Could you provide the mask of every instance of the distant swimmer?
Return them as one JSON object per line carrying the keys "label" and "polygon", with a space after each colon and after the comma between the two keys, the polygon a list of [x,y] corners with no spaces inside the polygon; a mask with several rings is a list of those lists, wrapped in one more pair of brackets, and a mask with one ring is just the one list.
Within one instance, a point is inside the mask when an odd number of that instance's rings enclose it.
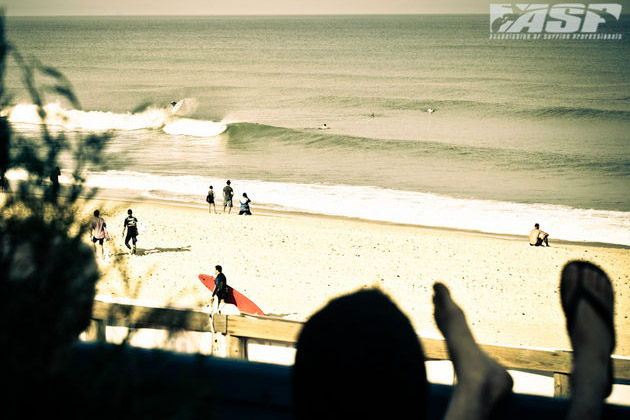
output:
{"label": "distant swimmer", "polygon": [[428,113],[432,113],[435,112],[435,109],[431,108],[428,108],[427,111]]}
{"label": "distant swimmer", "polygon": [[325,122],[324,124],[323,124],[319,127],[317,128],[323,130],[328,129],[329,129],[329,128]]}

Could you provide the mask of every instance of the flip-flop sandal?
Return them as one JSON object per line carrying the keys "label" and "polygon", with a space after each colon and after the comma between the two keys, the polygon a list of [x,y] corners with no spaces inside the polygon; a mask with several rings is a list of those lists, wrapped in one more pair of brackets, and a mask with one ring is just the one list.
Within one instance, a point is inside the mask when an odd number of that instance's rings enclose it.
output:
{"label": "flip-flop sandal", "polygon": [[[565,266],[560,285],[561,304],[565,314],[567,329],[570,337],[574,329],[577,315],[578,306],[583,299],[594,311],[602,320],[609,331],[612,341],[609,354],[612,354],[616,344],[613,315],[614,313],[614,295],[612,291],[612,285],[608,277],[605,272],[595,265],[584,261],[572,261]],[[601,277],[602,281],[606,281],[613,297],[610,310],[601,298],[592,291],[584,286],[583,275],[586,269],[592,270],[598,273]],[[567,282],[572,280],[564,278],[564,271],[570,265],[577,265],[577,276],[573,292],[569,295]],[[609,384],[606,396],[612,391],[613,376],[612,365],[612,360],[609,359]]]}

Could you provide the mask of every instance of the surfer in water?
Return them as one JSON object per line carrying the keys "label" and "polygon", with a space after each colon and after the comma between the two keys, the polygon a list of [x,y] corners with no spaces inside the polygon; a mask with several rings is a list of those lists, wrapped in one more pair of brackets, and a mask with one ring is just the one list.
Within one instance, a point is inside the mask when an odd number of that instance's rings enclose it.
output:
{"label": "surfer in water", "polygon": [[326,123],[323,123],[322,125],[318,127],[318,129],[323,130],[329,129],[329,128]]}
{"label": "surfer in water", "polygon": [[435,112],[435,109],[434,109],[430,107],[430,108],[427,109],[427,112],[431,114]]}
{"label": "surfer in water", "polygon": [[173,115],[179,111],[183,104],[183,100],[179,100],[181,101],[171,101],[168,106],[168,109],[172,115]]}

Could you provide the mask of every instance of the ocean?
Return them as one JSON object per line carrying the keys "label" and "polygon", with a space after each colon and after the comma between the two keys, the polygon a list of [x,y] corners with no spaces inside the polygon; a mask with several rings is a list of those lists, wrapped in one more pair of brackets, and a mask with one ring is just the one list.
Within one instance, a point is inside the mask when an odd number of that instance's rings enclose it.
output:
{"label": "ocean", "polygon": [[[630,17],[623,15],[616,27],[622,40],[490,40],[488,15],[359,16],[129,17],[7,17],[7,39],[26,57],[59,69],[72,83],[81,105],[80,110],[51,93],[46,96],[48,123],[54,129],[72,133],[114,132],[107,151],[113,155],[106,169],[93,168],[86,174],[88,186],[97,187],[103,196],[203,204],[209,184],[219,193],[229,178],[238,198],[245,191],[252,200],[252,211],[274,209],[525,236],[537,221],[552,239],[630,245]],[[5,84],[14,101],[7,111],[14,130],[25,136],[37,134],[40,120],[23,87],[16,64],[9,61]],[[70,179],[71,157],[62,162],[62,181]],[[168,103],[183,100],[181,110],[171,116]]]}

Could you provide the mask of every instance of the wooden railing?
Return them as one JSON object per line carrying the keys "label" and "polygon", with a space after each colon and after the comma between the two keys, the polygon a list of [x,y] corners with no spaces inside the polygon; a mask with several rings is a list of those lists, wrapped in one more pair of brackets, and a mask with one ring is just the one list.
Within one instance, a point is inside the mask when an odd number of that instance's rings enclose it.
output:
{"label": "wooden railing", "polygon": [[[88,334],[91,339],[105,341],[105,326],[121,326],[135,329],[142,328],[211,332],[209,314],[202,312],[169,308],[152,308],[132,305],[95,301],[92,318],[93,322]],[[225,336],[226,356],[232,358],[247,359],[247,340],[252,339],[291,344],[296,344],[303,323],[267,317],[232,315],[214,315],[213,320],[214,331]],[[569,377],[572,367],[572,351],[541,350],[491,345],[481,345],[482,349],[491,357],[507,369],[533,371],[543,374],[553,374],[554,382],[554,396],[565,397],[569,395]],[[444,340],[419,337],[427,360],[449,360],[449,355]],[[630,379],[630,357],[613,356],[614,377],[615,383],[628,383]]]}

